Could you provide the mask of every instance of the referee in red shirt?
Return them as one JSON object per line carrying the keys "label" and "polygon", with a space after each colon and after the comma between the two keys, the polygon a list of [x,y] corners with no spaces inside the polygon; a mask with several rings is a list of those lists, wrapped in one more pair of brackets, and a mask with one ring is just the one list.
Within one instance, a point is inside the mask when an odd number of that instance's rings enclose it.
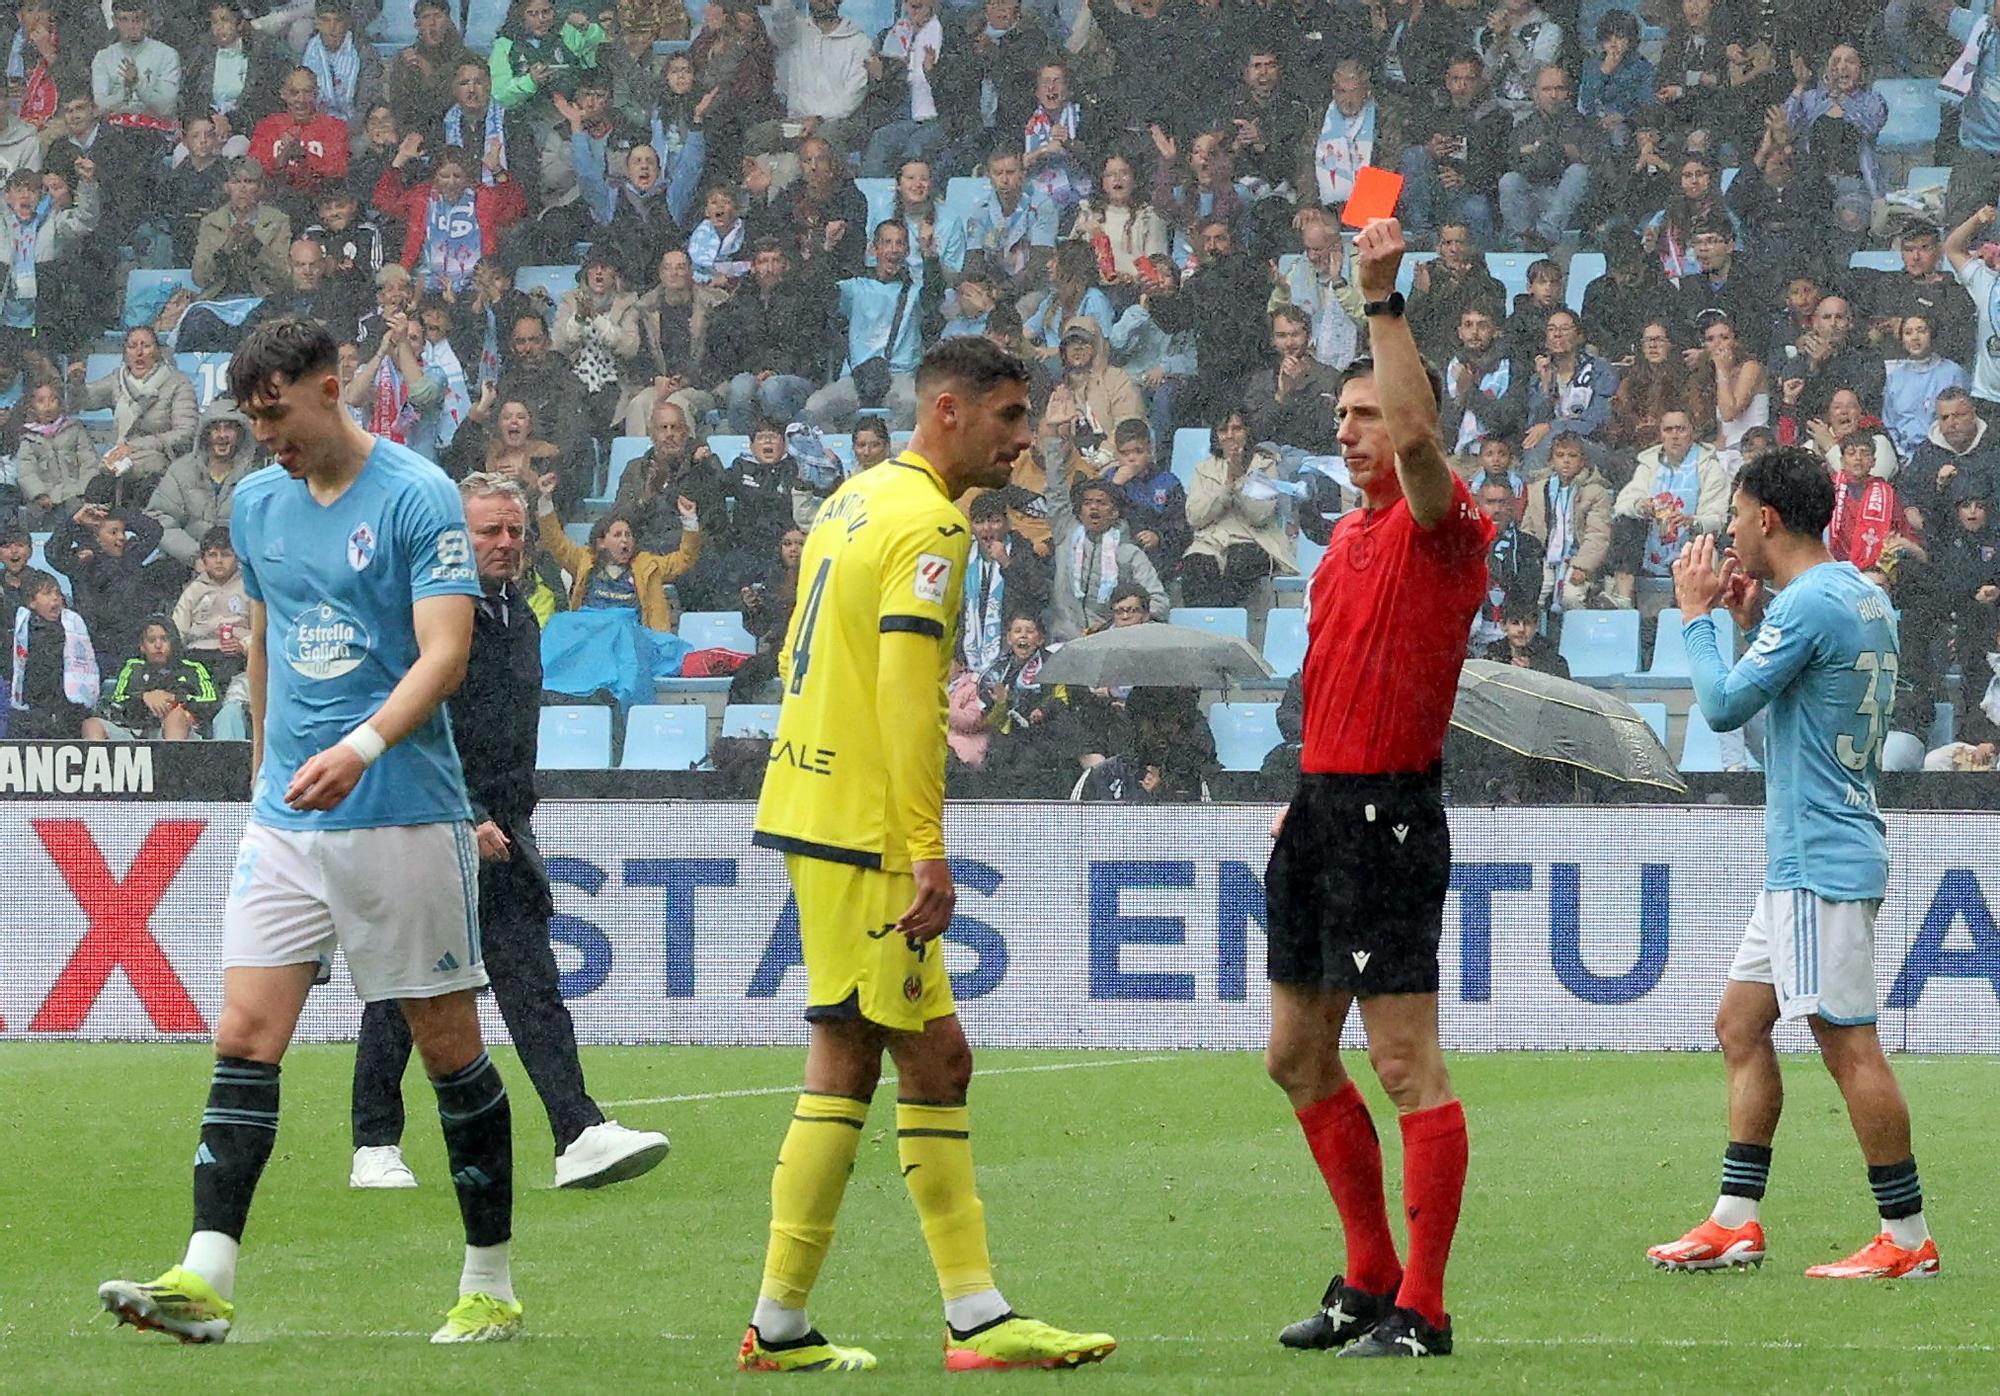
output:
{"label": "referee in red shirt", "polygon": [[[1276,841],[1266,877],[1272,1021],[1266,1068],[1290,1099],[1342,1219],[1348,1264],[1327,1288],[1320,1311],[1284,1330],[1279,1341],[1292,1348],[1343,1348],[1342,1356],[1440,1356],[1452,1351],[1442,1280],[1460,1207],[1467,1162],[1467,1129],[1441,1054],[1438,1027],[1438,950],[1452,857],[1441,792],[1441,757],[1470,626],[1485,593],[1490,525],[1447,463],[1439,432],[1438,379],[1421,358],[1394,287],[1406,244],[1396,220],[1376,220],[1359,233],[1355,246],[1373,353],[1349,368],[1338,397],[1339,441],[1364,507],[1341,518],[1309,587],[1302,775],[1296,795],[1272,828]],[[1339,1035],[1357,999],[1376,1076],[1398,1110],[1403,1137],[1408,1256],[1399,1259],[1387,1219],[1380,1146],[1368,1108],[1340,1061]]]}

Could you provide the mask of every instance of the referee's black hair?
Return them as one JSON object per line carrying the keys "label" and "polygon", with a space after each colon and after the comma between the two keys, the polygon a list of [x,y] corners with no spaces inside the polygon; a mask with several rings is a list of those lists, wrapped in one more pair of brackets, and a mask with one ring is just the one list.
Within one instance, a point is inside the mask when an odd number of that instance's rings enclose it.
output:
{"label": "referee's black hair", "polygon": [[[1372,356],[1364,355],[1353,360],[1343,374],[1335,396],[1336,401],[1349,381],[1361,378],[1374,378],[1377,374],[1376,364]],[[1436,403],[1441,407],[1445,401],[1442,375],[1427,357],[1422,362],[1424,373]]]}
{"label": "referee's black hair", "polygon": [[1804,537],[1819,538],[1829,526],[1834,513],[1835,491],[1824,457],[1815,452],[1795,445],[1772,448],[1747,461],[1737,476],[1737,488],[1760,505],[1773,509],[1788,532]]}
{"label": "referee's black hair", "polygon": [[942,340],[924,354],[915,374],[915,388],[919,398],[927,398],[941,389],[947,380],[960,384],[972,399],[981,399],[1005,383],[1030,384],[1030,372],[1025,362],[986,336],[966,335]]}
{"label": "referee's black hair", "polygon": [[242,340],[229,363],[230,396],[246,410],[260,401],[267,401],[288,385],[318,374],[333,374],[338,372],[338,345],[331,331],[320,320],[299,316],[282,316],[261,324]]}

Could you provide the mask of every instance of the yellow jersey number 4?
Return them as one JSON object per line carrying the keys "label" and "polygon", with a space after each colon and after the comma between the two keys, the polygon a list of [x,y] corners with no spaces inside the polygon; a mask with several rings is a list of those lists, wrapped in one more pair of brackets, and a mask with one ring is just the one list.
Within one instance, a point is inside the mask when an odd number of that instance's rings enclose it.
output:
{"label": "yellow jersey number 4", "polygon": [[796,641],[790,657],[791,680],[789,690],[792,695],[801,695],[809,667],[812,637],[816,626],[833,562],[831,556],[822,559],[817,569],[799,622]]}

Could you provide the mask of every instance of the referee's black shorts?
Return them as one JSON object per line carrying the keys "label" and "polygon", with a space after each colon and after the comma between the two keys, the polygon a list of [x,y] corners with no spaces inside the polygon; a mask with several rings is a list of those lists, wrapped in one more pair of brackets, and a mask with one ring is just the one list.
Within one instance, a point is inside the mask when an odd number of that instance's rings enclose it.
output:
{"label": "referee's black shorts", "polygon": [[1365,996],[1438,992],[1438,952],[1451,865],[1450,836],[1442,801],[1441,772],[1402,775],[1303,775],[1266,871],[1268,976],[1275,983],[1326,988]]}

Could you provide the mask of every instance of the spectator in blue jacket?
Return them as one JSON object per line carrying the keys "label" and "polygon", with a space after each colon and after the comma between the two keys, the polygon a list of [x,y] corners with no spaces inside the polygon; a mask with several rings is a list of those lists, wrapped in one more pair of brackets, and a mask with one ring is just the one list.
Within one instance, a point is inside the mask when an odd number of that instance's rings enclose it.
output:
{"label": "spectator in blue jacket", "polygon": [[1601,58],[1583,67],[1577,108],[1582,115],[1595,121],[1608,146],[1623,149],[1631,140],[1631,118],[1653,101],[1655,74],[1654,65],[1638,53],[1641,33],[1636,16],[1626,10],[1611,10],[1602,16],[1595,32]]}
{"label": "spectator in blue jacket", "polygon": [[1594,440],[1601,437],[1609,423],[1612,400],[1618,385],[1618,371],[1609,361],[1584,349],[1585,336],[1578,315],[1561,307],[1548,316],[1543,351],[1534,356],[1535,371],[1528,384],[1528,426],[1522,440],[1523,457],[1531,472],[1545,465],[1553,435],[1566,432]]}

